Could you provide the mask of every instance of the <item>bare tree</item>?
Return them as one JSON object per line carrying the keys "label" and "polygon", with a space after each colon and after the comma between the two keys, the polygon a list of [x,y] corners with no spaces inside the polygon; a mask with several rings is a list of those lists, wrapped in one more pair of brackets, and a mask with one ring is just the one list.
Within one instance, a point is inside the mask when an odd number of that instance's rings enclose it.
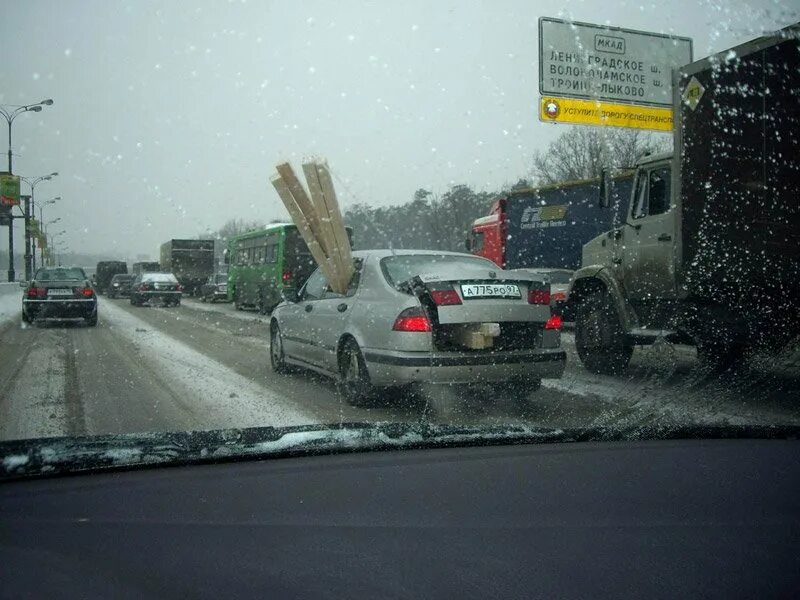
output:
{"label": "bare tree", "polygon": [[543,151],[536,152],[533,161],[533,173],[538,184],[549,184],[598,177],[603,167],[610,168],[623,168],[630,167],[645,154],[649,152],[668,151],[671,145],[671,135],[655,134],[634,129],[601,128],[578,126],[566,130]]}

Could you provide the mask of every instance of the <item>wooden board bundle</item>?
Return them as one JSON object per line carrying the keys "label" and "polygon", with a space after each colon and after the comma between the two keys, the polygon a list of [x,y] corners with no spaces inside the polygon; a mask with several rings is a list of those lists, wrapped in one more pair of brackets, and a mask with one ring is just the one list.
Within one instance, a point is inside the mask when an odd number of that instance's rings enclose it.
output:
{"label": "wooden board bundle", "polygon": [[345,295],[354,271],[350,243],[343,221],[328,167],[325,163],[314,161],[302,164],[308,187],[308,193],[288,162],[277,165],[275,174],[270,178],[272,183],[307,245],[313,257],[327,278],[331,291]]}

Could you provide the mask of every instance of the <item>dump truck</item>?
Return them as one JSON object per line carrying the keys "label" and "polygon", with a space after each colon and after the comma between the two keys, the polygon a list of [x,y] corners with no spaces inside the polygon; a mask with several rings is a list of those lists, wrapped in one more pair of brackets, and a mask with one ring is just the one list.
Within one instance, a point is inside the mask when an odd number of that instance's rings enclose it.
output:
{"label": "dump truck", "polygon": [[[575,318],[576,348],[584,366],[596,373],[618,373],[628,365],[634,346],[662,340],[696,345],[699,357],[716,368],[733,366],[755,349],[778,350],[797,337],[800,314],[800,105],[800,23],[779,32],[751,41],[673,71],[674,153],[644,158],[636,167],[630,199],[616,225],[584,245],[581,264],[571,282],[564,318]],[[613,208],[605,175],[598,191],[599,205],[609,212]]]}
{"label": "dump truck", "polygon": [[185,293],[192,295],[196,295],[209,276],[214,272],[215,260],[215,240],[187,239],[171,239],[160,246],[160,266],[162,271],[174,274],[183,288]]}

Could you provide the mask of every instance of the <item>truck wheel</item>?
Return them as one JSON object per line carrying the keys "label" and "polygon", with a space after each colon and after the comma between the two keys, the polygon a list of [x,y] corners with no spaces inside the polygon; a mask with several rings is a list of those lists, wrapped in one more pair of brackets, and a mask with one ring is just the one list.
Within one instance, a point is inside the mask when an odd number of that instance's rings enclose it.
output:
{"label": "truck wheel", "polygon": [[580,302],[577,308],[575,331],[575,341],[578,354],[585,367],[593,373],[611,375],[619,374],[628,366],[634,347],[626,341],[623,329],[615,309],[607,295],[602,291],[596,291]]}

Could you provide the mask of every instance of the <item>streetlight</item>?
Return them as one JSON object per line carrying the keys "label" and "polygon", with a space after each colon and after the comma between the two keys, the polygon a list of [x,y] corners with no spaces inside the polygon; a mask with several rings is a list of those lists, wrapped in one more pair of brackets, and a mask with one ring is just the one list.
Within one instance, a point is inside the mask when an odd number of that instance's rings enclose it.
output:
{"label": "streetlight", "polygon": [[[49,200],[39,203],[39,210],[40,216],[39,223],[44,225],[43,212],[43,205],[51,205],[56,203],[56,201],[61,200],[61,196],[57,196]],[[40,243],[39,247],[40,251],[40,262],[44,267],[44,249]],[[54,221],[48,222],[51,224],[61,219],[59,218]],[[35,248],[33,253],[35,256]]]}
{"label": "streetlight", "polygon": [[14,110],[0,106],[0,112],[6,119],[8,126],[8,173],[12,174],[12,148],[11,127],[14,120],[21,114],[25,112],[40,112],[43,106],[49,106],[53,104],[53,99],[47,99],[35,104],[10,107]]}
{"label": "streetlight", "polygon": [[[26,279],[30,279],[32,269],[35,269],[35,251],[32,247],[29,224],[31,212],[26,205],[25,216],[25,221],[26,225],[25,234],[25,261]],[[36,177],[20,177],[21,180],[26,182],[31,187],[30,202],[35,212],[35,201],[34,197],[35,187],[41,182],[50,180],[54,177],[59,176],[58,172],[54,172],[50,174]],[[32,249],[34,250],[32,257],[31,255]]]}
{"label": "streetlight", "polygon": [[[13,121],[21,114],[25,112],[40,112],[43,106],[50,106],[54,103],[52,99],[46,99],[34,104],[16,106],[0,107],[0,112],[7,121],[8,129],[8,174],[12,175],[12,139],[11,134]],[[8,238],[9,253],[8,280],[13,282],[16,276],[14,265],[14,254],[13,231],[14,219],[13,215],[9,215],[9,240]],[[28,231],[26,225],[26,232]]]}

